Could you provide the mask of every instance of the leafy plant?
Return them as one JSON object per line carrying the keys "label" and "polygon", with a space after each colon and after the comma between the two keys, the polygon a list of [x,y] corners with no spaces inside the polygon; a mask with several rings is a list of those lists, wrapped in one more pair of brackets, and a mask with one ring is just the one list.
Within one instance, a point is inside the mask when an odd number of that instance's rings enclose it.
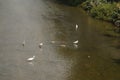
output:
{"label": "leafy plant", "polygon": [[103,4],[105,3],[102,4],[97,6],[93,8],[92,8],[90,12],[93,17],[104,20],[111,21],[112,21],[112,20],[116,15],[115,16],[116,10],[116,4]]}

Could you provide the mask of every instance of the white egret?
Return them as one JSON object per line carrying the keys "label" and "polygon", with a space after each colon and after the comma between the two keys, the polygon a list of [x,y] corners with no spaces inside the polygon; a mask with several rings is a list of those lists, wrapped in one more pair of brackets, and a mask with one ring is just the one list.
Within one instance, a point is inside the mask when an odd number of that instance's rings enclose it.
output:
{"label": "white egret", "polygon": [[79,26],[76,24],[76,30],[77,30]]}
{"label": "white egret", "polygon": [[76,44],[80,41],[77,40],[72,43]]}
{"label": "white egret", "polygon": [[35,56],[32,57],[27,59],[27,61],[33,61],[35,58]]}
{"label": "white egret", "polygon": [[40,49],[43,45],[43,43],[40,43],[39,46]]}

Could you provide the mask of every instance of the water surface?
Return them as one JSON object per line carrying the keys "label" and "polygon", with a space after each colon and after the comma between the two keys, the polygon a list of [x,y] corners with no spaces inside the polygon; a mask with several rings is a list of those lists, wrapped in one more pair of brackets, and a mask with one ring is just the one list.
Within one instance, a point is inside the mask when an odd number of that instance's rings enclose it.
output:
{"label": "water surface", "polygon": [[[119,39],[117,38],[108,37],[104,36],[105,27],[112,26],[114,25],[101,21],[95,20],[88,16],[83,10],[79,8],[66,6],[55,2],[51,0],[1,0],[0,3],[0,64],[1,62],[0,69],[0,80],[102,80],[119,80],[120,78],[119,73],[120,75],[120,67],[119,63],[115,63],[114,59],[120,59]],[[34,55],[37,56],[33,62],[27,62],[27,58],[31,57]],[[77,47],[72,43],[77,40],[80,40]],[[75,28],[76,23],[80,26],[76,32]],[[44,44],[41,49],[38,47],[41,42]],[[24,47],[22,46],[22,42],[25,40],[26,43]]]}

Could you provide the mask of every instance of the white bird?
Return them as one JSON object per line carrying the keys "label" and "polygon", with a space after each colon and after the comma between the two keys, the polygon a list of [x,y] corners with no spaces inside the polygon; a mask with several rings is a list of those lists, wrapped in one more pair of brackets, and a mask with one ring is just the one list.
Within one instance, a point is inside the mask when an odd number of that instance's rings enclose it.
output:
{"label": "white bird", "polygon": [[24,47],[25,45],[25,39],[22,44]]}
{"label": "white bird", "polygon": [[76,44],[80,41],[77,40],[72,43]]}
{"label": "white bird", "polygon": [[33,61],[35,58],[35,56],[32,57],[27,59],[27,61]]}
{"label": "white bird", "polygon": [[77,30],[79,26],[76,24],[76,30]]}
{"label": "white bird", "polygon": [[40,43],[39,46],[40,49],[43,45],[43,43]]}

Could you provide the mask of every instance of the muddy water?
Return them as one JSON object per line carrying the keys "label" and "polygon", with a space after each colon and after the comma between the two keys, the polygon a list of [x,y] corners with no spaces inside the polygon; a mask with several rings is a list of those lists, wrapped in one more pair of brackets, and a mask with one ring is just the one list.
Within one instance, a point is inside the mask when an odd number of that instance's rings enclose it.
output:
{"label": "muddy water", "polygon": [[[115,38],[109,37],[104,36],[104,32],[105,28],[109,26],[114,26],[102,21],[95,20],[89,17],[84,11],[79,8],[71,7],[59,4],[53,1],[47,0],[1,0],[0,3],[0,64],[1,62],[0,69],[0,80],[102,80],[119,80],[120,78],[119,73],[120,75],[120,67],[119,63],[115,63],[117,62],[112,59],[120,59],[119,48],[119,39]],[[32,62],[28,62],[27,59],[32,56],[36,56]],[[79,39],[79,43],[75,45],[73,42]],[[43,47],[39,48],[39,43],[43,43]],[[75,26],[77,23],[79,27],[76,31]],[[25,41],[25,46],[22,45],[23,41]]]}

